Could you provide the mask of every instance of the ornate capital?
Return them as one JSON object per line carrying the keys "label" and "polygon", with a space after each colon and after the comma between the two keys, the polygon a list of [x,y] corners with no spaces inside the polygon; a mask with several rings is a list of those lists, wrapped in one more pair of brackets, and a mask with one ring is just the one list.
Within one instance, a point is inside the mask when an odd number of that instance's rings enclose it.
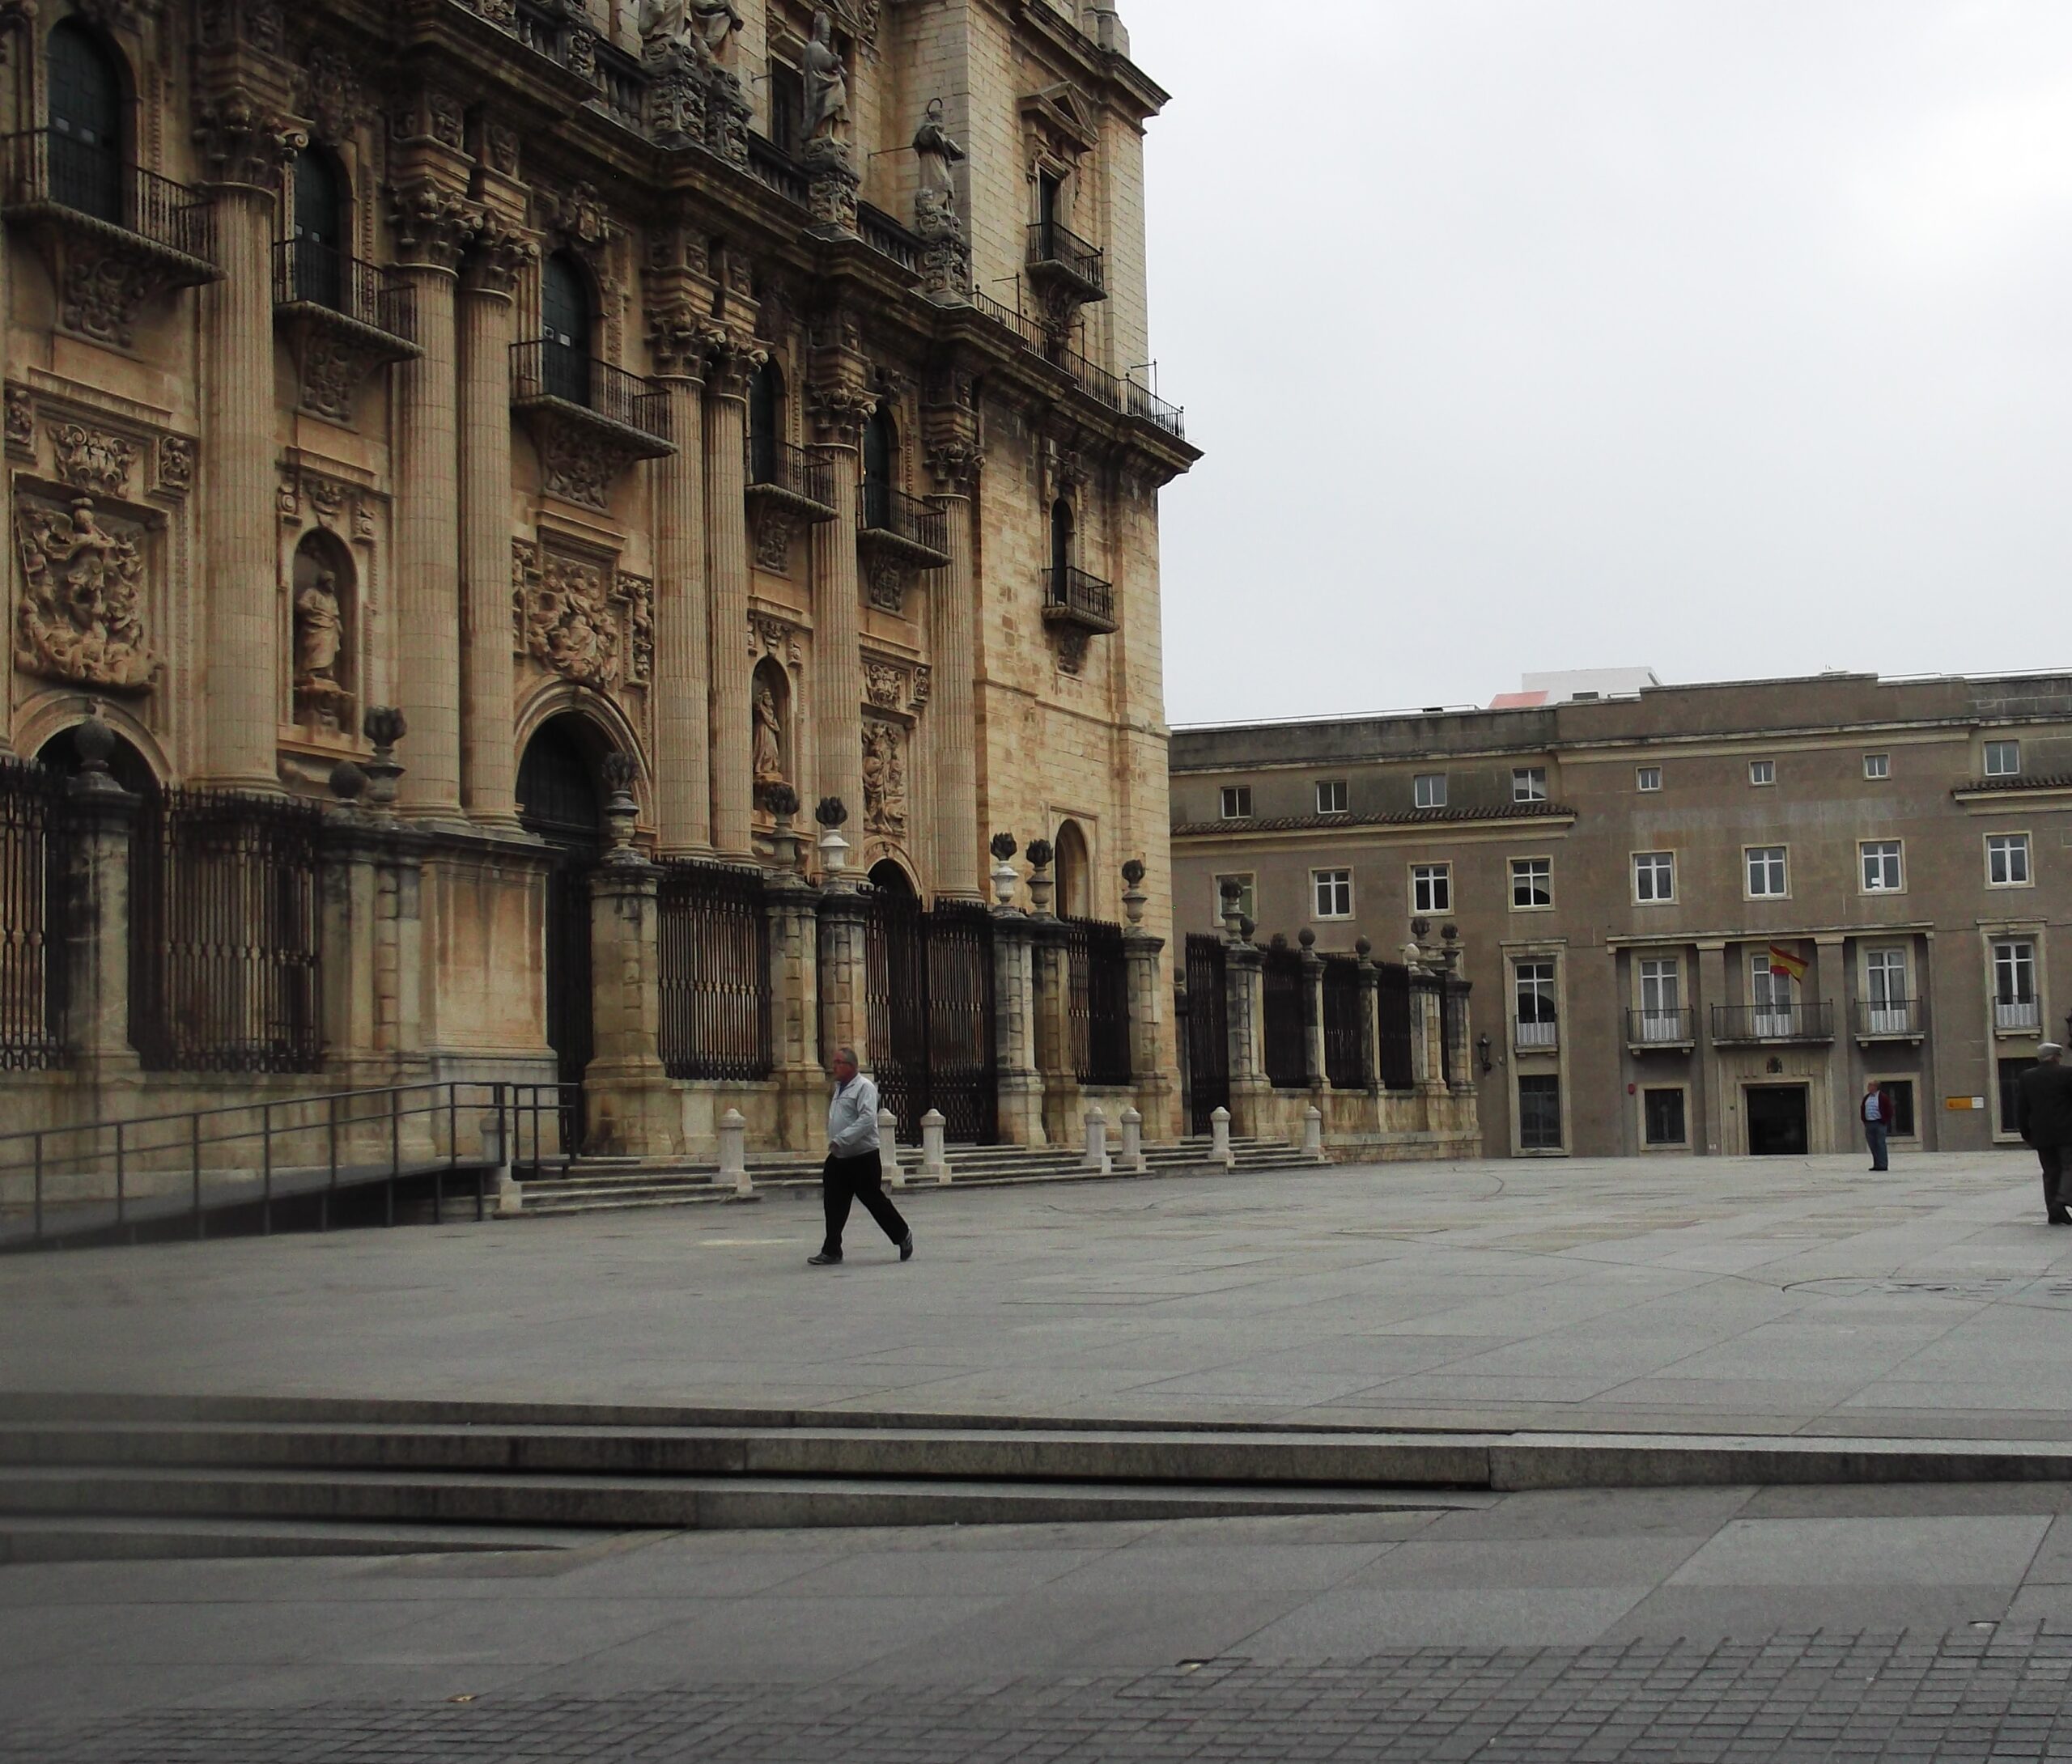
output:
{"label": "ornate capital", "polygon": [[983,451],[974,440],[957,435],[931,443],[926,451],[927,461],[936,483],[938,494],[962,496],[972,494],[983,465]]}
{"label": "ornate capital", "polygon": [[511,222],[492,210],[484,214],[482,224],[472,241],[467,261],[467,283],[472,290],[508,298],[513,294],[518,278],[539,257],[538,247]]}
{"label": "ornate capital", "polygon": [[249,187],[268,191],[278,190],[285,167],[309,142],[306,132],[261,105],[240,90],[204,101],[197,108],[193,134],[205,169],[201,181],[206,185]]}
{"label": "ornate capital", "polygon": [[705,378],[707,360],[714,346],[714,332],[709,319],[695,302],[686,299],[651,303],[648,312],[648,336],[655,373],[658,377],[699,380]]}
{"label": "ornate capital", "polygon": [[484,211],[471,205],[459,191],[428,176],[390,190],[391,219],[395,230],[398,261],[405,265],[456,270],[465,250],[485,223]]}
{"label": "ornate capital", "polygon": [[707,374],[707,388],[717,396],[745,399],[750,382],[768,358],[768,351],[759,344],[721,330],[708,334],[710,365]]}
{"label": "ornate capital", "polygon": [[808,388],[809,403],[822,440],[830,444],[851,446],[858,444],[864,424],[879,405],[878,393],[861,381],[845,378],[812,383]]}

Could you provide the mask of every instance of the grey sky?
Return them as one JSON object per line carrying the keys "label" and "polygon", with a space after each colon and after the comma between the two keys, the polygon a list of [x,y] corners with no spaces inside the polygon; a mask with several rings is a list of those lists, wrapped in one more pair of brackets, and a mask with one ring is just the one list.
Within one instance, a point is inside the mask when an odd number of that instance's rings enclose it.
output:
{"label": "grey sky", "polygon": [[1526,670],[1650,664],[1671,681],[1865,667],[1886,674],[2066,664],[2072,506],[2072,6],[2044,0],[1119,0],[1138,61],[1175,95],[1149,141],[1153,324],[1162,381],[1209,457],[1165,494],[1163,570],[1169,714],[1175,722],[1486,701]]}

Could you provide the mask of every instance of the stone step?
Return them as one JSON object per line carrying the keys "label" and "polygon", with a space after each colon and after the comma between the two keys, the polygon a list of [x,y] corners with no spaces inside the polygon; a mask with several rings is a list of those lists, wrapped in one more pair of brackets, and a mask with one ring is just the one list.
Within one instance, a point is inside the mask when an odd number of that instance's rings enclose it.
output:
{"label": "stone step", "polygon": [[338,1556],[397,1556],[567,1550],[592,1542],[589,1533],[534,1527],[376,1525],[321,1521],[65,1514],[0,1514],[0,1564],[112,1561]]}

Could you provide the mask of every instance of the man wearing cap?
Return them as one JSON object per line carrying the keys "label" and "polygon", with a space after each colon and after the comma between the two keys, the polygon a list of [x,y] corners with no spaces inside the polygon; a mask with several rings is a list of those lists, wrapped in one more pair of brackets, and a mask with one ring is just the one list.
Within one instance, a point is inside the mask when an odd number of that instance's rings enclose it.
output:
{"label": "man wearing cap", "polygon": [[2051,1225],[2072,1225],[2066,1184],[2066,1164],[2072,1160],[2072,1071],[2062,1064],[2063,1047],[2047,1041],[2037,1048],[2038,1065],[2020,1076],[2018,1085],[2017,1126],[2023,1140],[2036,1149],[2040,1160],[2048,1220]]}

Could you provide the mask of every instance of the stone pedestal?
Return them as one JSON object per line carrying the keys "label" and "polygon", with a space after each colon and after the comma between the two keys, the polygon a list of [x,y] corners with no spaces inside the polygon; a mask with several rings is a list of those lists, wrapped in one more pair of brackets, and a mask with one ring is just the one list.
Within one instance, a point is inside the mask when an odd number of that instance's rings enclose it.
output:
{"label": "stone pedestal", "polygon": [[993,910],[998,1131],[1003,1144],[1041,1147],[1049,1143],[1043,1121],[1043,1083],[1037,1062],[1032,926],[1028,916],[1016,909],[1003,906]]}
{"label": "stone pedestal", "polygon": [[809,142],[800,156],[809,179],[809,199],[817,231],[856,234],[858,223],[857,194],[861,181],[847,143],[831,138]]}
{"label": "stone pedestal", "polygon": [[595,1053],[584,1076],[584,1091],[589,1119],[588,1152],[647,1157],[681,1151],[681,1106],[659,1057],[660,1002],[656,901],[660,869],[625,848],[614,852],[593,871],[591,884]]}
{"label": "stone pedestal", "polygon": [[1081,1092],[1073,1062],[1071,1031],[1069,956],[1062,922],[1047,913],[1031,916],[1036,1062],[1042,1085],[1044,1124],[1051,1143],[1076,1143],[1081,1126]]}
{"label": "stone pedestal", "polygon": [[1226,948],[1226,1029],[1228,1037],[1230,1105],[1234,1130],[1245,1137],[1258,1134],[1263,1127],[1272,1089],[1264,1071],[1263,1043],[1263,952],[1253,943],[1233,940]]}
{"label": "stone pedestal", "polygon": [[141,804],[104,771],[87,771],[69,785],[70,805],[77,829],[76,860],[68,880],[67,1031],[74,1072],[94,1093],[94,1113],[103,1118],[131,1113],[128,1092],[108,1088],[135,1083],[140,1066],[129,1034],[130,895],[129,863],[130,831]]}
{"label": "stone pedestal", "polygon": [[870,1058],[865,983],[866,910],[862,896],[851,885],[838,884],[824,889],[818,904],[819,936],[818,982],[822,1028],[821,1047],[830,1063],[838,1048],[846,1045],[855,1049],[860,1069],[868,1070]]}
{"label": "stone pedestal", "polygon": [[1153,1140],[1166,1137],[1174,1128],[1174,1075],[1162,1067],[1164,1018],[1169,997],[1161,959],[1164,941],[1132,923],[1124,928],[1123,940],[1130,1027],[1131,1066],[1141,1117]]}
{"label": "stone pedestal", "polygon": [[826,1082],[820,1059],[819,891],[788,869],[766,876],[764,902],[770,927],[771,996],[773,1078],[778,1088],[778,1139],[782,1147],[793,1151],[816,1151],[825,1141]]}
{"label": "stone pedestal", "polygon": [[1323,994],[1324,960],[1314,949],[1314,932],[1306,927],[1301,933],[1301,981],[1304,1028],[1305,1083],[1314,1092],[1326,1085],[1328,1066],[1325,1047]]}

